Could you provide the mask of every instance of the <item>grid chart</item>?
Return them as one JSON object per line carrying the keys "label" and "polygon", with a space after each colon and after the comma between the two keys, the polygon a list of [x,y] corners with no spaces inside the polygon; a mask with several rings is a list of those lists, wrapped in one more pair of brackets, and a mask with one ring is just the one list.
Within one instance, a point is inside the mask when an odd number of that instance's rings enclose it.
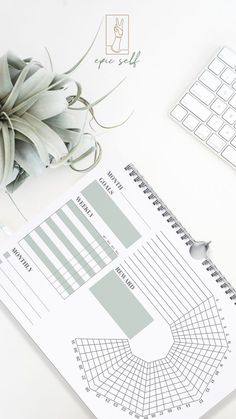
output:
{"label": "grid chart", "polygon": [[20,245],[27,254],[37,266],[61,297],[65,299],[73,293],[87,281],[117,257],[116,253],[85,216],[74,201],[70,200],[20,241]]}
{"label": "grid chart", "polygon": [[184,405],[200,400],[205,392],[221,361],[228,350],[228,344],[213,295],[202,280],[178,251],[178,250],[163,232],[159,232],[119,265],[123,271],[143,294],[169,326],[173,337],[173,343],[167,355],[163,358],[148,362],[136,356],[131,351],[129,340],[121,339],[75,339],[80,359],[84,369],[90,389],[110,399],[133,412],[141,417]]}
{"label": "grid chart", "polygon": [[227,350],[227,344],[213,296],[171,325],[174,342],[165,358],[148,362],[136,356],[131,351],[128,340],[118,339],[79,339],[75,340],[80,359],[86,376],[89,388],[135,413],[141,417],[195,402],[201,399]]}

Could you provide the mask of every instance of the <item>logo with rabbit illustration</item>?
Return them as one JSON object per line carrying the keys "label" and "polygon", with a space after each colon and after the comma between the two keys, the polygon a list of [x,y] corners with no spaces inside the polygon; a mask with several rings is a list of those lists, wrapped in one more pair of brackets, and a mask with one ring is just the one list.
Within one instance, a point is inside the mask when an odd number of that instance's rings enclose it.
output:
{"label": "logo with rabbit illustration", "polygon": [[106,54],[111,55],[129,55],[129,15],[106,15]]}

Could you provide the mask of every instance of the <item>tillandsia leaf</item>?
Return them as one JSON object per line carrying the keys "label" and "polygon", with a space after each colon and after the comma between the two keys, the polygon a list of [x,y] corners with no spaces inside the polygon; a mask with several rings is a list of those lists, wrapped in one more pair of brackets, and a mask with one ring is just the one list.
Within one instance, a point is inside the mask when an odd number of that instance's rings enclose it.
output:
{"label": "tillandsia leaf", "polygon": [[44,142],[46,150],[47,150],[48,154],[52,155],[56,160],[58,160],[66,155],[68,151],[63,141],[58,134],[54,131],[46,124],[31,114],[26,112],[22,117],[23,121],[24,120],[33,128],[39,139],[41,139],[42,143]]}
{"label": "tillandsia leaf", "polygon": [[15,103],[19,94],[22,84],[23,84],[28,72],[30,71],[31,66],[30,62],[28,65],[24,67],[24,68],[21,72],[16,82],[2,107],[2,111],[7,112],[10,110],[11,110]]}
{"label": "tillandsia leaf", "polygon": [[[102,149],[100,143],[94,138],[94,146],[92,147],[82,154],[76,159],[70,162],[69,166],[74,170],[81,173],[89,171],[95,167],[99,162],[101,159],[102,153]],[[93,163],[88,166],[84,168],[78,168],[78,165],[76,168],[76,163],[80,162],[82,160],[88,156],[88,155],[92,155],[93,157]]]}
{"label": "tillandsia leaf", "polygon": [[[92,134],[85,132],[89,112],[97,123],[94,113],[93,107],[110,95],[123,81],[101,98],[91,104],[81,97],[81,85],[68,75],[77,68],[90,51],[99,33],[100,27],[91,45],[82,58],[69,70],[64,74],[54,74],[50,55],[51,71],[47,69],[40,63],[30,58],[20,59],[11,52],[0,58],[0,185],[5,187],[12,192],[30,175],[40,175],[46,166],[57,167],[66,164],[79,171],[86,171],[94,167],[100,159],[101,153],[101,147]],[[85,118],[79,117],[75,110],[85,111]],[[83,107],[78,108],[71,106],[78,102],[83,103]],[[84,168],[83,159],[91,163]]]}
{"label": "tillandsia leaf", "polygon": [[31,143],[31,141],[24,135],[18,131],[15,131],[15,139],[18,140],[23,141],[29,143]]}
{"label": "tillandsia leaf", "polygon": [[10,119],[15,130],[18,131],[26,136],[34,145],[35,146],[41,160],[44,164],[45,166],[49,165],[49,157],[44,143],[36,134],[33,128],[25,121],[21,118],[20,118],[15,115]]}
{"label": "tillandsia leaf", "polygon": [[76,88],[76,93],[67,97],[68,104],[71,105],[76,102],[81,95],[82,89],[80,83],[75,80],[74,79],[64,75],[60,75],[56,74],[53,80],[51,85],[49,86],[48,90],[57,90],[62,88],[65,89],[70,87],[74,85]]}
{"label": "tillandsia leaf", "polygon": [[55,127],[63,129],[81,128],[81,121],[75,113],[71,110],[67,110],[51,118],[45,119],[44,122],[54,128]]}
{"label": "tillandsia leaf", "polygon": [[91,103],[87,102],[89,104],[83,107],[76,108],[70,107],[70,109],[77,110],[84,110],[92,108],[101,102],[114,92],[125,80],[127,78],[123,78],[117,85],[103,96],[95,101]]}
{"label": "tillandsia leaf", "polygon": [[31,56],[26,58],[25,58],[22,60],[26,63],[27,63],[33,59],[33,57]]}
{"label": "tillandsia leaf", "polygon": [[19,165],[22,169],[23,169],[31,176],[38,176],[42,174],[45,169],[44,165],[40,159],[36,149],[31,143],[28,143],[20,141],[16,141],[15,154],[15,160]]}
{"label": "tillandsia leaf", "polygon": [[2,99],[10,93],[13,87],[13,86],[10,75],[7,58],[7,54],[6,54],[1,57],[0,58],[0,100]]}
{"label": "tillandsia leaf", "polygon": [[64,75],[58,74],[53,73],[54,75],[53,79],[48,89],[49,90],[57,90],[65,87],[74,80],[70,78],[69,77]]}
{"label": "tillandsia leaf", "polygon": [[77,82],[75,80],[75,84],[77,89],[76,95],[74,95],[67,97],[67,99],[69,106],[70,106],[77,102],[80,96],[81,96],[82,90],[81,85]]}
{"label": "tillandsia leaf", "polygon": [[70,150],[67,155],[58,162],[52,162],[51,167],[54,168],[58,167],[64,164],[67,164],[68,162],[81,145],[81,141],[83,137],[86,124],[88,115],[88,110],[85,115],[84,121],[81,129],[79,135],[78,143],[70,149]]}
{"label": "tillandsia leaf", "polygon": [[[40,96],[48,91],[48,88],[45,88],[33,96],[21,102],[17,105],[10,111],[8,113],[9,116],[13,114],[18,114],[16,115],[20,116],[31,107],[33,103],[35,103]],[[51,85],[49,86],[52,87],[57,86],[60,82],[60,80],[59,80]]]}
{"label": "tillandsia leaf", "polygon": [[14,166],[15,148],[15,132],[12,125],[9,127],[7,122],[5,123],[3,123],[3,134],[5,130],[7,134],[8,132],[9,137],[10,147],[10,157],[9,168],[9,172],[7,180],[7,184],[12,178],[12,173]]}
{"label": "tillandsia leaf", "polygon": [[21,103],[20,103],[12,110],[8,112],[8,116],[9,114],[11,118],[12,115],[18,115],[16,116],[20,117],[26,112],[27,112],[30,107],[37,101],[38,97],[39,96],[35,95],[26,100]]}
{"label": "tillandsia leaf", "polygon": [[15,68],[10,65],[8,66],[11,80],[12,84],[13,85],[14,85],[18,77],[21,72],[22,71]]}
{"label": "tillandsia leaf", "polygon": [[[13,67],[19,70],[22,70],[26,65],[26,64],[25,60],[20,59],[19,57],[15,55],[12,51],[8,51],[6,55],[7,55],[7,59],[9,64]],[[32,59],[31,57],[30,61]]]}
{"label": "tillandsia leaf", "polygon": [[9,193],[13,193],[16,189],[20,187],[29,176],[29,174],[23,170],[23,169],[19,167],[18,169],[18,173],[14,180],[9,184],[8,184],[6,188]]}
{"label": "tillandsia leaf", "polygon": [[7,185],[11,177],[12,172],[14,164],[15,147],[15,143],[14,132],[11,128],[9,130],[8,125],[8,123],[4,121],[5,122],[1,122],[1,134],[0,141],[2,141],[4,146],[4,169],[3,173],[2,182],[3,186]]}
{"label": "tillandsia leaf", "polygon": [[99,126],[102,128],[107,130],[120,127],[126,123],[132,116],[134,113],[134,109],[126,118],[126,119],[121,122],[118,122],[120,123],[109,126],[105,125],[99,122],[93,112],[92,117],[90,123],[90,127],[94,130],[91,124],[92,120],[93,121]]}
{"label": "tillandsia leaf", "polygon": [[[64,142],[64,143],[68,144],[73,147],[74,146],[77,144],[80,139],[80,131],[78,128],[77,130],[73,129],[64,129],[53,126],[52,125],[52,130],[55,131]],[[49,127],[51,126],[49,125],[48,125]]]}
{"label": "tillandsia leaf", "polygon": [[2,133],[2,124],[0,124],[0,184],[1,188],[3,185],[3,181],[5,166],[5,151],[3,138]]}
{"label": "tillandsia leaf", "polygon": [[9,184],[15,180],[19,172],[19,167],[17,163],[17,166],[15,161],[14,163],[13,170],[11,174],[11,176],[9,180],[9,181],[8,185]]}
{"label": "tillandsia leaf", "polygon": [[68,165],[72,167],[73,165],[73,168],[76,163],[79,163],[87,157],[88,157],[92,155],[94,155],[95,149],[95,145],[92,145],[91,147],[86,150],[86,151],[82,153],[75,159],[68,161]]}
{"label": "tillandsia leaf", "polygon": [[53,72],[54,70],[53,69],[53,65],[52,61],[51,56],[47,47],[45,46],[44,48],[46,52],[49,62],[51,71]]}
{"label": "tillandsia leaf", "polygon": [[54,78],[54,74],[49,72],[46,70],[42,68],[38,68],[38,70],[29,78],[25,81],[21,87],[19,94],[16,101],[16,105],[17,105],[21,102],[33,96],[43,90],[49,87],[51,83]]}
{"label": "tillandsia leaf", "polygon": [[71,164],[73,162],[77,162],[81,160],[81,156],[83,156],[85,157],[91,154],[91,152],[95,150],[95,142],[94,137],[92,134],[88,133],[84,133],[83,137],[81,139],[80,143],[75,149],[73,154],[68,162],[68,164]]}
{"label": "tillandsia leaf", "polygon": [[85,53],[80,59],[71,69],[67,70],[64,74],[69,74],[76,70],[78,67],[86,57],[92,48],[95,42],[100,31],[101,27],[103,23],[103,18],[102,20],[97,31],[93,40],[89,47]]}
{"label": "tillandsia leaf", "polygon": [[68,103],[66,99],[66,91],[61,89],[57,91],[49,91],[42,93],[38,99],[28,110],[29,113],[33,115],[42,120],[50,118],[61,113],[68,108]]}
{"label": "tillandsia leaf", "polygon": [[29,78],[41,68],[42,68],[42,66],[36,62],[32,60],[32,62],[31,60],[28,64],[27,62],[27,67],[30,63],[31,65],[31,67],[28,74],[27,75],[26,79],[28,79]]}

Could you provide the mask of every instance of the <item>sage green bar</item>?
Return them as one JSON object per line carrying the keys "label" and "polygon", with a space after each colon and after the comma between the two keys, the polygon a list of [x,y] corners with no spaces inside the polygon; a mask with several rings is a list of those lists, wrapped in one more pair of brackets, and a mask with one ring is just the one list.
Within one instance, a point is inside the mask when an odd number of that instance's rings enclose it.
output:
{"label": "sage green bar", "polygon": [[26,242],[43,263],[51,273],[58,281],[68,293],[68,294],[72,294],[74,291],[72,287],[71,287],[60,273],[41,249],[37,244],[32,238],[32,237],[28,235],[24,239]]}
{"label": "sage green bar", "polygon": [[115,271],[111,271],[100,280],[93,286],[89,289],[92,293],[117,324],[123,331],[130,340],[139,333],[153,321],[153,319],[150,315],[125,284],[124,284]]}
{"label": "sage green bar", "polygon": [[[83,285],[84,283],[83,279],[80,276],[73,266],[69,264],[67,259],[50,238],[44,231],[40,226],[35,229],[36,232],[41,238],[47,246],[61,263],[63,265],[62,266],[66,267],[67,271],[71,274],[74,279],[79,285]],[[67,286],[65,289],[67,290]],[[68,282],[67,285],[68,287]]]}
{"label": "sage green bar", "polygon": [[82,190],[82,194],[86,199],[94,208],[99,215],[117,237],[123,244],[127,248],[137,241],[141,237],[140,234],[133,225],[116,204],[109,196],[99,184],[97,181],[92,181],[86,188]]}
{"label": "sage green bar", "polygon": [[68,239],[62,231],[51,218],[49,218],[46,223],[51,229],[59,239],[76,259],[91,278],[94,274],[95,276],[95,271],[89,265],[86,261],[80,254],[74,246]]}
{"label": "sage green bar", "polygon": [[70,209],[73,213],[80,221],[86,228],[93,238],[98,242],[101,247],[110,258],[112,260],[114,260],[117,256],[115,252],[108,246],[106,242],[91,223],[90,223],[86,217],[80,210],[75,203],[71,200],[67,204]]}
{"label": "sage green bar", "polygon": [[[90,243],[86,240],[86,239],[80,232],[76,226],[69,218],[60,208],[57,212],[57,214],[59,217],[68,228],[75,237],[81,244],[85,249],[91,247]],[[92,251],[90,253],[91,256],[96,262],[100,267],[101,269],[105,267],[106,265],[105,263],[92,247]]]}

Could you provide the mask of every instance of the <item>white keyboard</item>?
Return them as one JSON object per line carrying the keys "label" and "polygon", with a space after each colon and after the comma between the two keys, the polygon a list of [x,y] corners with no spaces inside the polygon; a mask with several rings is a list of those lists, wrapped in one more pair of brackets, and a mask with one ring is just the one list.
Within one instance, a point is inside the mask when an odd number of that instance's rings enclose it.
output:
{"label": "white keyboard", "polygon": [[198,139],[225,161],[236,169],[236,53],[227,47],[223,47],[211,61],[209,65],[201,72],[199,76],[181,98],[178,103],[170,113],[170,116],[178,123],[194,135]]}

